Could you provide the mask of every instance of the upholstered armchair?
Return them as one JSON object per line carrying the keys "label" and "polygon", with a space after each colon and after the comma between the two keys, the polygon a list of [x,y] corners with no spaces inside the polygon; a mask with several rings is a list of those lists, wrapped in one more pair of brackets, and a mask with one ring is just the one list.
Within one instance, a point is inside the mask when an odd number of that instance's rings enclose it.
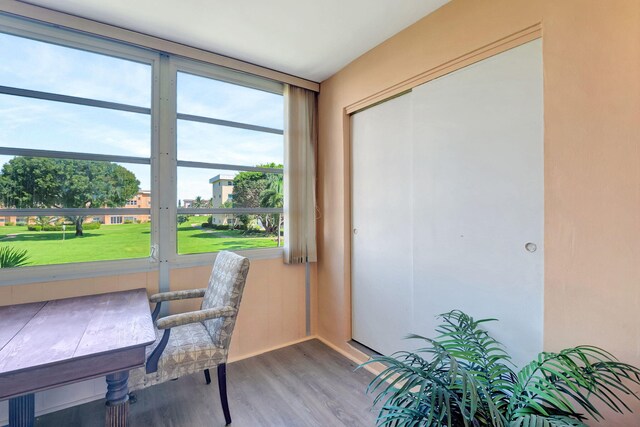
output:
{"label": "upholstered armchair", "polygon": [[[156,304],[152,317],[156,326],[156,342],[147,348],[147,359],[146,366],[130,372],[129,383],[130,392],[197,372],[204,372],[206,384],[211,382],[209,369],[216,368],[222,406],[227,426],[231,423],[226,390],[226,363],[231,339],[249,268],[249,260],[231,252],[224,251],[217,254],[207,288],[181,291],[159,293],[150,297],[150,301]],[[204,297],[200,310],[158,318],[162,302]]]}

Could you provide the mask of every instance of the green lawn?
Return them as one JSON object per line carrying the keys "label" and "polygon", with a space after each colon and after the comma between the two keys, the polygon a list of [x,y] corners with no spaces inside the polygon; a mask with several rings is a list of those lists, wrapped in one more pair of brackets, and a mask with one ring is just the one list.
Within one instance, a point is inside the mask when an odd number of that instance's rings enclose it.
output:
{"label": "green lawn", "polygon": [[235,250],[265,248],[276,247],[277,243],[275,235],[267,237],[251,235],[245,236],[244,232],[240,230],[216,230],[199,227],[201,223],[206,221],[206,216],[190,217],[188,221],[182,224],[178,225],[178,253],[185,254],[216,252],[223,250]]}
{"label": "green lawn", "polygon": [[[83,237],[74,237],[74,228],[68,226],[64,242],[62,232],[30,232],[23,226],[8,226],[0,227],[0,246],[11,246],[27,250],[30,258],[30,265],[41,265],[148,257],[150,250],[150,224],[124,224],[122,225],[103,225],[99,230],[86,230]],[[215,252],[226,249],[233,250],[276,247],[275,237],[253,236],[245,236],[241,230],[214,230],[200,228],[199,224],[205,221],[207,217],[195,217],[178,227],[178,245],[180,254]]]}

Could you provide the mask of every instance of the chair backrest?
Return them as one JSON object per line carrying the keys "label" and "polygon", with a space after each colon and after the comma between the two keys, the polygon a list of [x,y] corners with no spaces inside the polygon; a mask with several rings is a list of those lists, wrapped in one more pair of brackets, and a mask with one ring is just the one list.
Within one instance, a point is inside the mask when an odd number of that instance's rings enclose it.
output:
{"label": "chair backrest", "polygon": [[[208,286],[203,299],[201,309],[229,307],[239,309],[240,304],[250,264],[248,259],[231,252],[223,251],[218,253],[213,267]],[[238,312],[234,316],[223,318],[207,320],[203,322],[211,337],[217,346],[228,349]]]}

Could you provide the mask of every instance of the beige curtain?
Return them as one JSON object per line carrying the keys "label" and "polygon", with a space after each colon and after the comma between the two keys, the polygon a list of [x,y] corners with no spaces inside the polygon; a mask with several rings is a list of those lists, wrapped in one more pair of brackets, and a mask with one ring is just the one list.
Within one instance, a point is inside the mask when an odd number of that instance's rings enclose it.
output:
{"label": "beige curtain", "polygon": [[284,224],[285,232],[284,261],[288,264],[294,264],[317,261],[315,220],[316,216],[315,174],[316,168],[315,159],[317,135],[317,107],[315,92],[285,84],[285,130],[284,139],[285,143],[284,166]]}

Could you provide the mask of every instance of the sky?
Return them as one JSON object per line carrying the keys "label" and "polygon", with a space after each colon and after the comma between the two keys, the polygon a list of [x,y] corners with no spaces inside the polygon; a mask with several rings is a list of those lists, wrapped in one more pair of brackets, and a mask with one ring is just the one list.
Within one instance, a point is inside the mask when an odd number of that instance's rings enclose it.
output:
{"label": "sky", "polygon": [[[17,37],[0,33],[0,85],[95,99],[145,107],[151,107],[151,66],[135,62]],[[150,115],[111,110],[0,94],[0,146],[143,157],[149,157],[151,149]],[[281,129],[283,128],[283,96],[179,72],[177,82],[177,112]],[[259,164],[283,162],[283,136],[247,130],[179,120],[177,127],[178,159],[252,166]],[[211,188],[207,180],[218,174],[235,174],[231,171],[196,169],[179,167],[178,172],[178,199],[211,198]],[[150,189],[150,169],[149,165],[121,164],[134,173],[140,182],[141,189]],[[12,157],[0,155],[0,167]]]}

